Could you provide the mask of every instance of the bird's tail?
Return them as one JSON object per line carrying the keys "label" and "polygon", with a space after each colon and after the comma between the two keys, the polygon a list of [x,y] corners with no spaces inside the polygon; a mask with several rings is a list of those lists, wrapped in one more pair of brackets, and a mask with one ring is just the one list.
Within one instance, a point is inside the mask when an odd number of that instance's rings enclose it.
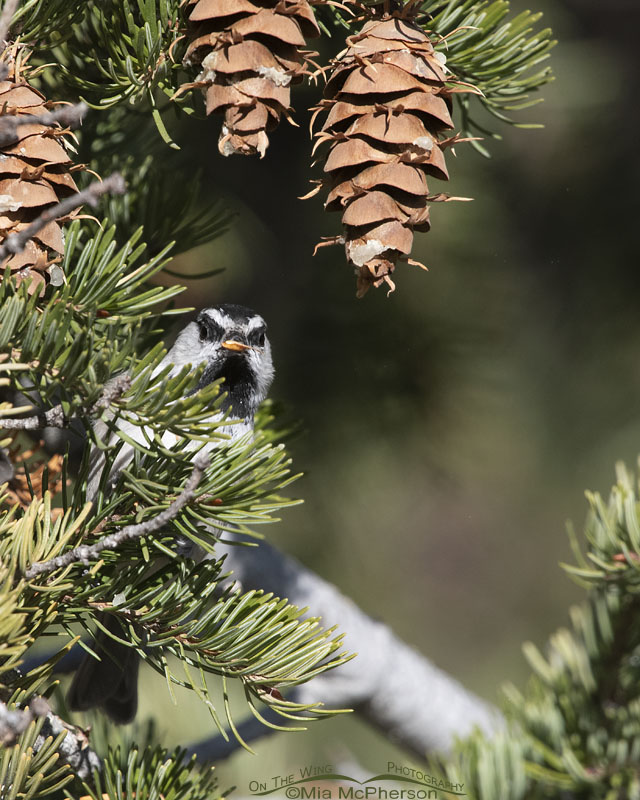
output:
{"label": "bird's tail", "polygon": [[[71,710],[83,711],[100,706],[115,723],[124,724],[133,721],[137,710],[137,688],[139,664],[139,656],[133,648],[118,643],[100,629],[96,638],[94,649],[100,660],[89,654],[85,656],[72,681],[67,698]],[[99,617],[102,625],[120,639],[125,639],[126,635],[119,621],[112,615],[102,613]]]}

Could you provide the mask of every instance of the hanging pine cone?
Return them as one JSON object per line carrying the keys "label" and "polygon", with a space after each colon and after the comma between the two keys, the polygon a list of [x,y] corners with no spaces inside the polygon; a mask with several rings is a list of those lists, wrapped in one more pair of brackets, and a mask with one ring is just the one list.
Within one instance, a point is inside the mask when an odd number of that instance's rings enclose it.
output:
{"label": "hanging pine cone", "polygon": [[[64,136],[67,132],[57,124],[45,125],[34,122],[15,127],[1,124],[9,116],[40,115],[50,110],[50,106],[40,92],[19,79],[0,81],[0,130],[3,136],[0,148],[0,242],[25,228],[48,207],[78,190],[70,173],[83,167],[73,165],[65,146]],[[51,221],[39,231],[20,253],[7,257],[0,265],[3,271],[8,265],[19,282],[31,276],[30,292],[40,290],[47,281],[59,285],[65,280],[62,271],[57,265],[65,249],[61,225],[79,212],[74,211],[67,217]]]}
{"label": "hanging pine cone", "polygon": [[442,140],[442,132],[451,128],[450,97],[444,60],[434,49],[427,33],[410,19],[385,14],[380,18],[368,21],[359,33],[347,38],[347,49],[336,59],[321,102],[315,113],[329,110],[315,146],[329,141],[329,149],[324,166],[325,178],[322,184],[330,190],[324,208],[341,211],[344,235],[327,240],[324,244],[344,243],[348,262],[354,266],[357,276],[357,294],[361,297],[371,285],[387,284],[392,291],[395,287],[391,276],[399,259],[418,264],[410,259],[414,231],[428,231],[430,227],[428,201],[451,199],[446,195],[429,196],[427,176],[449,180],[442,148],[456,139]]}
{"label": "hanging pine cone", "polygon": [[313,11],[307,0],[232,0],[189,0],[190,41],[184,63],[200,65],[201,71],[195,82],[183,88],[201,87],[205,95],[206,113],[224,113],[224,120],[218,146],[221,154],[226,156],[236,153],[263,157],[269,143],[267,133],[276,127],[282,114],[288,117],[290,108],[290,85],[301,81],[307,71],[307,59],[312,53],[301,49],[305,44],[305,39],[320,35]]}

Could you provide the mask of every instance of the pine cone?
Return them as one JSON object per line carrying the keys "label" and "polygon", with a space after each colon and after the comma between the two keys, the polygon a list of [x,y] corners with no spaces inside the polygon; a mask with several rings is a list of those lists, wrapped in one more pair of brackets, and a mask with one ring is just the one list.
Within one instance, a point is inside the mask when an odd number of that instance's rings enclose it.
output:
{"label": "pine cone", "polygon": [[[60,492],[63,486],[64,470],[64,459],[60,454],[48,455],[44,450],[44,441],[40,441],[31,449],[21,452],[19,444],[3,441],[3,445],[10,444],[6,454],[7,458],[14,468],[14,475],[8,482],[4,495],[5,501],[10,505],[19,504],[23,509],[27,509],[34,498],[42,499],[47,490],[54,496]],[[54,508],[52,512],[52,518],[57,519],[63,512],[61,508]]]}
{"label": "pine cone", "polygon": [[[50,106],[36,89],[19,80],[0,81],[0,131],[11,140],[4,139],[0,148],[0,242],[9,236],[24,229],[49,206],[78,190],[70,172],[83,167],[74,166],[68,155],[63,137],[66,132],[59,125],[49,126],[35,122],[17,126],[14,137],[9,135],[10,128],[1,124],[6,116],[37,115],[50,111]],[[59,285],[65,280],[61,270],[56,265],[64,251],[64,240],[61,225],[79,212],[75,211],[67,217],[54,220],[41,229],[20,253],[8,257],[0,265],[3,270],[8,265],[19,281],[31,276],[30,292],[42,289],[46,281]]]}
{"label": "pine cone", "polygon": [[344,243],[348,262],[355,267],[359,297],[372,285],[387,283],[391,292],[395,287],[391,277],[398,259],[418,264],[408,258],[412,248],[414,230],[428,231],[430,227],[428,201],[449,199],[447,195],[428,196],[427,174],[447,181],[448,175],[443,150],[442,132],[451,128],[450,97],[443,59],[435,52],[427,33],[411,20],[385,15],[365,24],[361,31],[346,40],[348,47],[333,64],[333,70],[325,89],[325,98],[315,112],[329,110],[316,145],[329,141],[329,149],[324,166],[325,178],[321,183],[330,189],[325,205],[326,210],[342,210],[343,236],[333,238],[323,244]]}
{"label": "pine cone", "polygon": [[185,64],[199,64],[202,69],[195,82],[183,88],[202,87],[205,97],[207,113],[224,113],[224,120],[218,146],[221,154],[226,156],[236,153],[263,157],[269,143],[267,133],[276,127],[282,114],[288,116],[290,108],[290,83],[299,83],[307,72],[307,59],[312,53],[301,49],[305,44],[305,37],[314,37],[320,34],[311,5],[305,0],[259,0],[255,4],[249,0],[190,0],[191,9],[189,19],[192,26]]}

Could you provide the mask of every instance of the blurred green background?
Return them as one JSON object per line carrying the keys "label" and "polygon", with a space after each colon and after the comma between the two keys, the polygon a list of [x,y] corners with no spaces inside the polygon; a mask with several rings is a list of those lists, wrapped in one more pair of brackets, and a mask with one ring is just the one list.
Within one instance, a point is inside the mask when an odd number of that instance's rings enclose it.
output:
{"label": "blurred green background", "polygon": [[[617,458],[634,465],[640,447],[639,360],[637,187],[640,179],[638,140],[640,65],[636,54],[640,9],[636,0],[541,0],[537,4],[560,42],[551,55],[556,81],[543,89],[545,103],[520,113],[519,120],[544,124],[544,130],[519,130],[500,125],[503,142],[491,142],[491,161],[462,145],[448,162],[452,180],[446,190],[476,201],[434,207],[432,233],[418,235],[413,256],[429,266],[428,274],[404,264],[398,268],[396,294],[372,291],[360,302],[341,248],[326,248],[311,258],[318,237],[338,232],[340,217],[323,213],[321,199],[296,200],[309,189],[308,107],[318,98],[319,89],[301,88],[294,95],[299,130],[284,123],[274,134],[264,161],[217,155],[218,119],[180,125],[176,140],[203,165],[211,194],[239,212],[227,234],[213,243],[179,257],[171,267],[188,275],[216,265],[226,271],[213,279],[188,282],[184,303],[201,307],[217,301],[242,302],[259,310],[268,321],[278,374],[271,394],[303,422],[305,434],[290,445],[295,469],[307,473],[292,489],[306,501],[264,534],[339,587],[361,606],[473,690],[495,702],[505,679],[523,685],[529,672],[520,645],[529,638],[541,647],[550,633],[566,622],[568,605],[583,596],[557,565],[571,557],[564,525],[570,517],[580,530],[586,511],[584,488],[608,492]],[[312,724],[306,733],[275,736],[257,743],[257,755],[238,754],[220,768],[223,786],[235,783],[244,795],[250,780],[293,771],[303,764],[353,758],[374,772],[397,754],[391,744],[356,720],[343,718]],[[193,697],[181,696],[180,709],[171,706],[161,680],[146,676],[141,714],[159,714],[166,741],[185,744],[213,731],[206,712]],[[535,6],[514,0],[514,12]]]}

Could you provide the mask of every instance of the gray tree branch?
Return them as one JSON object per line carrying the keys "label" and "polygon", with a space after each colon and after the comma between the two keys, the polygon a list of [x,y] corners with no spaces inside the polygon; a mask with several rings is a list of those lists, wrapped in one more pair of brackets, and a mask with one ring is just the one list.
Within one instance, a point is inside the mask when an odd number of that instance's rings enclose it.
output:
{"label": "gray tree branch", "polygon": [[[308,607],[313,616],[321,616],[326,627],[337,624],[345,634],[345,648],[357,654],[356,658],[296,688],[291,699],[303,703],[323,702],[329,708],[350,707],[389,738],[422,758],[431,753],[449,753],[456,737],[465,737],[477,726],[490,735],[502,728],[505,722],[498,710],[466,689],[458,682],[400,639],[384,624],[371,618],[333,586],[292,558],[265,543],[256,548],[225,546],[225,567],[229,567],[244,590],[259,589],[284,597],[299,607]],[[214,760],[229,755],[234,749],[234,742],[227,742],[219,735],[195,745],[192,749],[201,759]],[[271,729],[250,720],[238,729],[246,742],[269,733]]]}
{"label": "gray tree branch", "polygon": [[[0,429],[36,430],[47,427],[64,428],[69,427],[70,419],[64,412],[63,407],[59,404],[46,411],[42,411],[37,414],[21,418],[0,418]],[[102,394],[99,399],[92,407],[90,413],[97,414],[107,408],[125,392],[131,385],[131,377],[124,374],[112,380],[106,385]]]}
{"label": "gray tree branch", "polygon": [[44,562],[39,562],[30,566],[24,574],[28,580],[42,574],[47,574],[76,562],[86,564],[92,559],[96,559],[103,550],[116,548],[124,542],[153,533],[161,529],[176,517],[182,509],[195,498],[195,494],[204,472],[210,462],[209,457],[199,452],[194,459],[192,472],[182,491],[174,501],[163,511],[151,519],[144,522],[125,526],[115,533],[109,534],[92,545],[81,545],[59,556]]}
{"label": "gray tree branch", "polygon": [[62,428],[67,427],[69,423],[69,419],[65,414],[61,405],[57,405],[50,409],[28,417],[20,418],[0,418],[0,429],[15,430],[34,430],[46,427]]}
{"label": "gray tree branch", "polygon": [[57,218],[64,217],[73,210],[85,204],[95,207],[100,197],[105,193],[124,194],[126,187],[125,179],[118,173],[114,173],[103,181],[96,181],[84,190],[70,196],[44,210],[28,227],[18,233],[12,234],[6,238],[0,247],[0,261],[12,254],[16,254],[22,251],[28,242],[46,225]]}
{"label": "gray tree branch", "polygon": [[[287,699],[302,703],[322,702],[331,709],[349,707],[389,738],[421,758],[433,753],[449,754],[456,737],[466,737],[476,725],[490,735],[504,728],[504,720],[497,709],[466,689],[462,685],[400,639],[384,624],[369,617],[335,587],[297,562],[264,542],[257,547],[218,546],[226,555],[225,566],[230,568],[243,590],[262,589],[288,599],[299,607],[309,607],[312,614],[322,616],[325,626],[337,623],[346,636],[346,648],[357,653],[356,658],[294,689]],[[224,737],[217,735],[190,746],[188,753],[203,761],[222,761],[241,747],[234,735]],[[236,726],[242,739],[248,744],[275,732],[253,716]],[[56,665],[56,672],[68,672],[76,669],[84,654],[77,646]],[[282,720],[278,714],[267,709],[263,714],[267,720],[281,724]],[[34,668],[42,659],[24,664],[27,670]]]}
{"label": "gray tree branch", "polygon": [[4,702],[0,702],[0,747],[12,747],[32,721],[41,717],[45,717],[44,723],[34,743],[34,751],[37,752],[50,737],[55,737],[66,730],[66,735],[61,743],[58,751],[61,761],[68,764],[77,776],[84,780],[89,779],[94,769],[101,768],[101,761],[94,751],[89,747],[87,735],[80,729],[66,722],[52,712],[47,701],[41,697],[34,697],[26,709],[9,710]]}
{"label": "gray tree branch", "polygon": [[9,710],[4,702],[0,702],[0,746],[12,746],[33,720],[39,717],[44,716],[50,712],[50,707],[44,698],[36,697],[31,702],[27,709]]}
{"label": "gray tree branch", "polygon": [[52,713],[48,713],[40,733],[35,742],[34,749],[38,750],[48,738],[58,736],[63,730],[67,732],[58,750],[61,760],[70,766],[75,775],[82,780],[89,780],[94,770],[100,770],[102,765],[101,758],[90,748],[88,736],[83,730],[66,722],[60,717]]}
{"label": "gray tree branch", "polygon": [[6,0],[3,6],[2,11],[0,14],[0,46],[5,46],[8,39],[8,35],[13,16],[17,8],[19,0]]}
{"label": "gray tree branch", "polygon": [[55,110],[35,115],[24,114],[20,115],[5,114],[0,117],[0,147],[5,147],[15,142],[18,138],[17,131],[20,126],[37,124],[50,126],[58,123],[66,127],[75,128],[79,126],[88,109],[87,105],[82,102],[74,105],[63,106]]}

